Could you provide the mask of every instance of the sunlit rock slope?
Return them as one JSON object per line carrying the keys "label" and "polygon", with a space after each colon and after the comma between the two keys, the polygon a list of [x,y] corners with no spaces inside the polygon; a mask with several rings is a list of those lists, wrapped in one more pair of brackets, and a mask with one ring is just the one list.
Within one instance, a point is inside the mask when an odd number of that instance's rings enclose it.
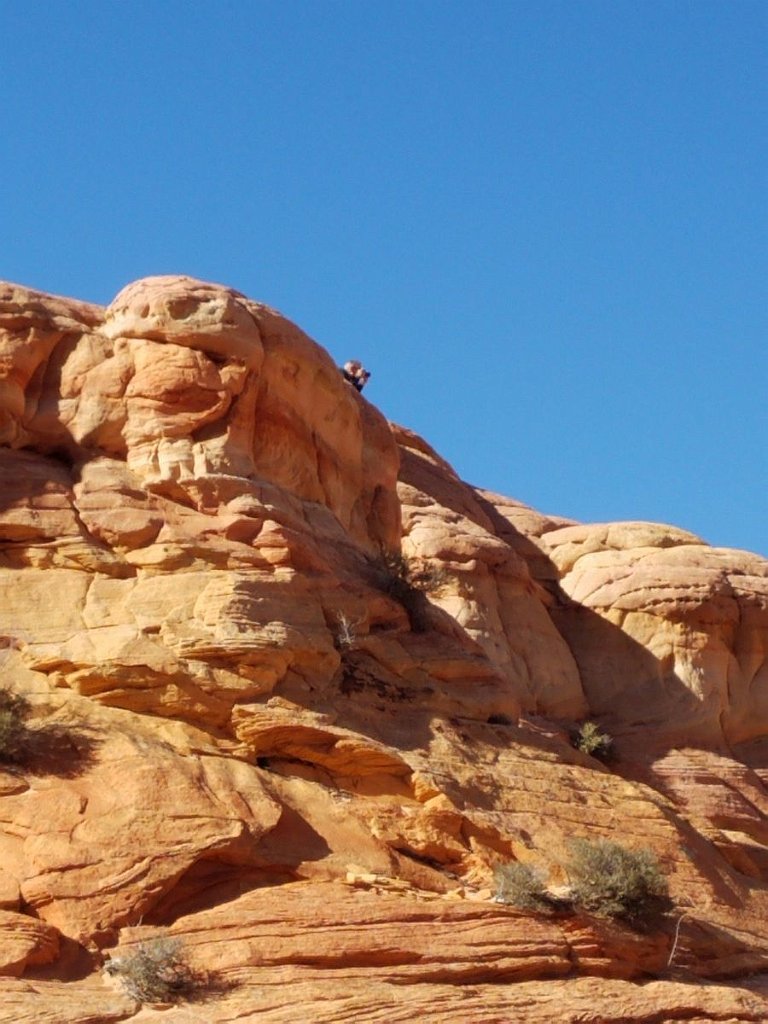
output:
{"label": "sunlit rock slope", "polygon": [[[0,284],[0,641],[4,685],[31,705],[19,752],[0,769],[0,1021],[15,1024],[340,1022],[757,1021],[767,1020],[768,934],[768,563],[753,554],[712,548],[682,529],[645,523],[574,524],[467,485],[425,441],[394,425],[344,380],[328,354],[278,313],[223,286],[163,276],[131,284],[107,309]],[[494,903],[493,868],[514,861],[535,866],[555,893],[567,891],[568,842],[598,836],[653,851],[669,881],[673,909],[641,928],[560,905],[547,914]],[[192,1001],[170,1008],[139,1002],[108,967],[154,936],[179,937],[192,968],[209,981]],[[587,718],[614,737],[612,760],[604,763],[572,747],[571,732]]]}

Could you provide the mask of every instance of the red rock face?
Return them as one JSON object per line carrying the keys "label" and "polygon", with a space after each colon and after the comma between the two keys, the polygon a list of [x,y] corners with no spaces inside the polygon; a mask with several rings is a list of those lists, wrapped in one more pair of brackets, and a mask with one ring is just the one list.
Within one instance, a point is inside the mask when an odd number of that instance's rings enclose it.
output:
{"label": "red rock face", "polygon": [[[17,757],[0,777],[0,1022],[227,1021],[570,1021],[765,1020],[768,1014],[759,976],[768,962],[768,830],[765,825],[768,717],[768,564],[757,556],[711,548],[683,530],[649,524],[578,525],[467,486],[424,441],[390,423],[342,377],[327,353],[276,312],[222,286],[171,276],[132,284],[106,309],[0,284],[0,630],[4,683],[32,706]],[[677,909],[643,929],[576,911],[567,902],[568,841],[601,836],[655,852]],[[159,935],[182,938],[193,968],[217,973],[207,1000],[170,1011],[144,1006],[120,984],[120,965],[140,940]],[[493,903],[493,867],[513,860],[536,866],[560,901],[549,915]],[[614,736],[615,758],[607,765],[571,747],[569,729],[589,717]]]}

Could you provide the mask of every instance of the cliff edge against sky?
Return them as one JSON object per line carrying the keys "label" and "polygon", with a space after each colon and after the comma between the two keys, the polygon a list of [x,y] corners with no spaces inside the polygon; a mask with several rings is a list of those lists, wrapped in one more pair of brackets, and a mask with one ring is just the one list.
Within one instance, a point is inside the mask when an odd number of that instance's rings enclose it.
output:
{"label": "cliff edge against sky", "polygon": [[[388,421],[344,380],[328,354],[280,314],[223,286],[164,276],[130,284],[107,309],[0,284],[0,637],[4,684],[30,702],[25,748],[0,774],[0,1022],[51,1024],[405,1021],[507,1024],[512,1021],[766,1020],[768,963],[768,562],[753,554],[710,547],[684,530],[648,523],[575,524],[467,485],[425,441]],[[492,901],[494,867],[515,861],[536,866],[554,891],[563,887],[570,839],[604,837],[654,852],[668,880],[674,909],[652,927],[638,928],[571,908],[549,913],[520,910]],[[156,935],[179,937],[194,968],[218,979],[207,1000],[166,1008],[139,1003],[105,967]],[[614,758],[606,764],[572,747],[571,732],[587,718],[613,737]]]}

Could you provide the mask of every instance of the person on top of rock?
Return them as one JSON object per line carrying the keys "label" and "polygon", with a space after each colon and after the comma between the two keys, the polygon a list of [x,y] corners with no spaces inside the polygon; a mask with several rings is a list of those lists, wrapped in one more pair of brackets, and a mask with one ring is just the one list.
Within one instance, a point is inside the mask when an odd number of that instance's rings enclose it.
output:
{"label": "person on top of rock", "polygon": [[359,392],[361,392],[371,375],[369,371],[365,369],[359,361],[355,360],[349,360],[344,365],[342,369],[342,376]]}

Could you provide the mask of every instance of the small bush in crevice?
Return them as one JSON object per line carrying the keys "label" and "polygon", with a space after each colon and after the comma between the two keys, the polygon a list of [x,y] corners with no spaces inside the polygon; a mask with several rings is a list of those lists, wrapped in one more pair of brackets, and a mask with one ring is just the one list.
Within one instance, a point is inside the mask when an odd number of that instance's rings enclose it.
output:
{"label": "small bush in crevice", "polygon": [[142,1002],[172,1003],[189,999],[205,981],[188,964],[180,939],[161,937],[142,942],[131,952],[113,959],[107,963],[106,970],[119,978],[128,994]]}
{"label": "small bush in crevice", "polygon": [[412,584],[416,589],[424,593],[437,594],[449,584],[450,576],[443,566],[431,564],[419,564],[409,561],[409,573]]}
{"label": "small bush in crevice", "polygon": [[341,652],[354,650],[357,642],[357,628],[360,624],[361,620],[351,620],[347,615],[342,612],[338,612],[336,618],[336,627],[334,633],[334,646]]}
{"label": "small bush in crevice", "polygon": [[0,689],[0,761],[17,761],[23,752],[26,731],[25,720],[30,711],[30,707],[26,699],[5,689]]}
{"label": "small bush in crevice", "polygon": [[595,840],[577,839],[570,843],[571,858],[565,866],[569,878],[573,903],[600,916],[640,921],[670,908],[668,884],[651,850],[631,850],[617,843],[602,839]]}
{"label": "small bush in crevice", "polygon": [[428,604],[424,594],[438,592],[448,583],[448,576],[442,567],[422,564],[412,559],[407,558],[400,552],[382,550],[379,556],[371,564],[374,585],[403,606],[408,615],[411,628],[416,632],[425,632],[428,627]]}
{"label": "small bush in crevice", "polygon": [[527,865],[517,862],[497,866],[494,873],[496,884],[495,898],[497,902],[511,905],[520,909],[539,911],[552,909],[551,901],[548,896],[542,879],[539,873]]}
{"label": "small bush in crevice", "polygon": [[380,590],[397,600],[407,595],[410,590],[414,589],[412,581],[409,560],[401,553],[382,549],[378,557],[371,562],[374,583]]}
{"label": "small bush in crevice", "polygon": [[573,746],[580,751],[602,761],[610,759],[613,740],[611,736],[601,732],[597,724],[591,720],[581,723],[571,737]]}
{"label": "small bush in crevice", "polygon": [[67,778],[75,777],[91,761],[98,742],[98,734],[81,725],[56,720],[55,713],[45,718],[45,712],[50,712],[52,708],[39,709],[33,717],[33,707],[26,698],[0,686],[0,761],[10,771],[36,775],[51,775]]}

